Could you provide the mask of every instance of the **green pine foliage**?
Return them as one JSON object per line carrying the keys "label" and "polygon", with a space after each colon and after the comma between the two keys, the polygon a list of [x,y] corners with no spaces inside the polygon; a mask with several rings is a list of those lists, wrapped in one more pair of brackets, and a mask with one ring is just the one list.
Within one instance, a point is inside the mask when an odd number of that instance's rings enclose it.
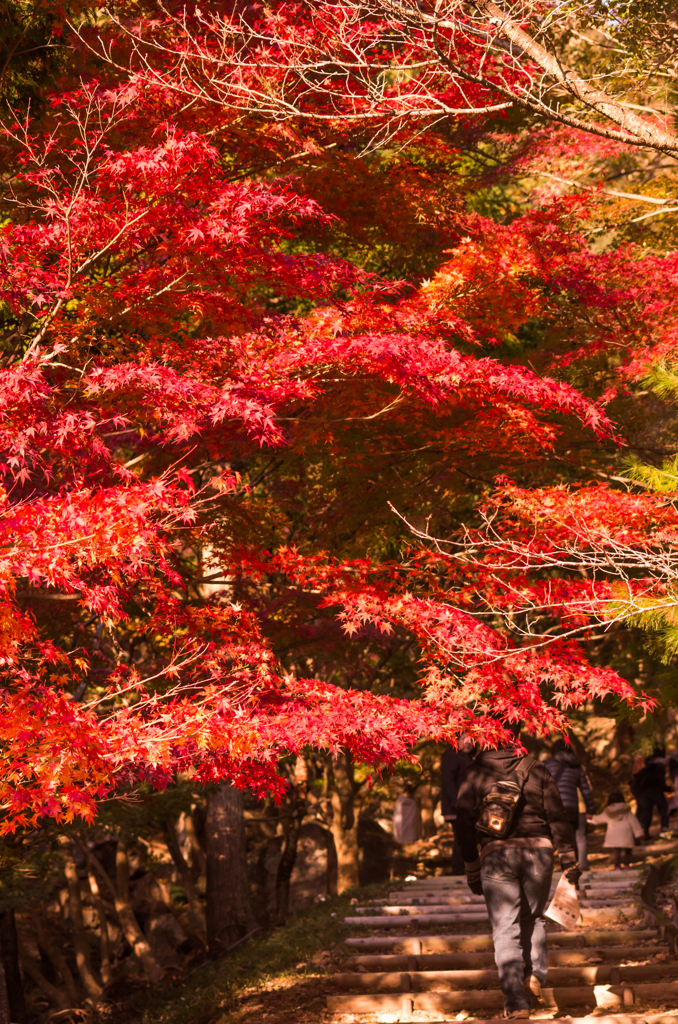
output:
{"label": "green pine foliage", "polygon": [[[658,661],[668,665],[678,656],[678,592],[669,591],[665,596],[666,607],[657,607],[657,600],[653,598],[647,601],[648,609],[628,620],[629,625],[641,627],[647,634],[647,648]],[[659,465],[647,462],[635,455],[626,458],[625,475],[646,490],[667,495],[667,501],[674,502],[678,491],[678,454],[662,460]],[[678,365],[661,362],[653,366],[644,376],[643,384],[665,402],[678,402]],[[667,677],[664,681],[675,699],[675,680]]]}

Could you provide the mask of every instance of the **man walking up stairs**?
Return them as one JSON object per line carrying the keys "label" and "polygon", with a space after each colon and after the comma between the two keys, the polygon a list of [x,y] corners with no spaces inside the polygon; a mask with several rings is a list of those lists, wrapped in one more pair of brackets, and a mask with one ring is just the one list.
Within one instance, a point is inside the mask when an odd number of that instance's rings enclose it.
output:
{"label": "man walking up stairs", "polygon": [[540,1000],[547,973],[547,958],[544,910],[549,896],[555,849],[568,881],[576,885],[581,874],[576,855],[575,835],[553,778],[541,763],[517,753],[512,745],[481,752],[467,771],[459,791],[457,806],[457,835],[465,863],[468,885],[475,895],[484,895],[492,930],[495,959],[505,1003],[505,1016],[511,1018],[529,1018],[532,999]]}

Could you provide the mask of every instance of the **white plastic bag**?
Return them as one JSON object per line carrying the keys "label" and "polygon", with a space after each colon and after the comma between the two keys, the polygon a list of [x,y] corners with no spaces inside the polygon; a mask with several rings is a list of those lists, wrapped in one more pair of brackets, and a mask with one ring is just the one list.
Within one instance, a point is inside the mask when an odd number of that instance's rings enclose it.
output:
{"label": "white plastic bag", "polygon": [[573,928],[581,922],[581,913],[576,886],[569,882],[563,873],[560,879],[553,898],[549,906],[545,912],[545,916],[566,928]]}

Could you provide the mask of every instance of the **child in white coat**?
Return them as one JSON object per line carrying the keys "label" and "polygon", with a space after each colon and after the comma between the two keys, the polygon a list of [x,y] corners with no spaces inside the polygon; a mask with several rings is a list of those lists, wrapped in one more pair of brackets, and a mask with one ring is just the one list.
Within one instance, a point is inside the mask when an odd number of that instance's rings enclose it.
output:
{"label": "child in white coat", "polygon": [[630,807],[624,800],[623,794],[619,791],[614,791],[609,795],[606,809],[600,814],[594,815],[589,819],[594,825],[603,824],[608,825],[603,847],[611,849],[614,853],[615,870],[629,867],[632,853],[631,849],[635,844],[635,840],[643,835],[643,829]]}

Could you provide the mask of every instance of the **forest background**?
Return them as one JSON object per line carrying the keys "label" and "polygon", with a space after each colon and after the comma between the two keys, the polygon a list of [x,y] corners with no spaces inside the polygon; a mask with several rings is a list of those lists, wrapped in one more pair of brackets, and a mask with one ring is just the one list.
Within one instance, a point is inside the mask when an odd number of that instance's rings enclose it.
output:
{"label": "forest background", "polygon": [[284,920],[308,862],[295,866],[299,849],[322,851],[322,888],[343,891],[390,868],[387,818],[397,791],[417,788],[429,837],[436,827],[439,752],[466,730],[480,744],[500,741],[504,723],[522,719],[536,751],[569,726],[577,752],[611,784],[628,782],[631,759],[658,740],[676,746],[676,503],[676,139],[674,117],[678,27],[663,4],[437,3],[200,4],[117,3],[110,8],[4,0],[2,28],[2,263],[0,600],[1,758],[0,1020],[16,1022],[106,1006]]}

